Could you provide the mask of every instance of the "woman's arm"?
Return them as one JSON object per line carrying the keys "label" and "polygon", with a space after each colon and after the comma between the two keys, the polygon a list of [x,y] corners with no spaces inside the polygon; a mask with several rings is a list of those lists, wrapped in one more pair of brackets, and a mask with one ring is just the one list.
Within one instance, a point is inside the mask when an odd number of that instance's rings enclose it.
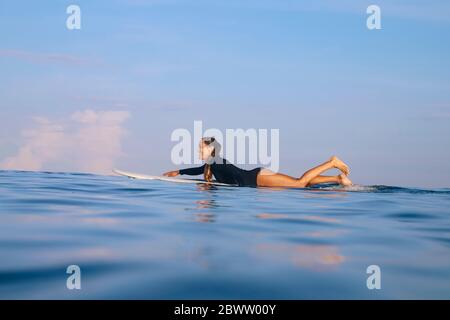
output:
{"label": "woman's arm", "polygon": [[190,168],[184,169],[179,170],[179,174],[182,175],[199,175],[204,173],[205,165],[205,164],[199,167]]}
{"label": "woman's arm", "polygon": [[190,168],[172,171],[167,172],[163,174],[164,176],[173,177],[177,176],[178,175],[198,175],[203,174],[205,165],[204,165],[200,167],[198,167]]}

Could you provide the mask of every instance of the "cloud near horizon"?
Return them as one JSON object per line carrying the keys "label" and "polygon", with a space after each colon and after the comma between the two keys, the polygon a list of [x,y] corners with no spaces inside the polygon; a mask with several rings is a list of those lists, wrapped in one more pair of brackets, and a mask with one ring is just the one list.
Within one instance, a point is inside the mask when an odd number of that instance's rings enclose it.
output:
{"label": "cloud near horizon", "polygon": [[24,142],[15,155],[7,158],[0,163],[0,168],[7,170],[30,170],[34,171],[45,170],[50,163],[66,170],[105,174],[111,173],[115,162],[122,154],[122,140],[126,133],[123,124],[130,115],[127,111],[95,111],[87,110],[74,112],[68,119],[53,121],[43,117],[34,117],[35,127],[31,129],[22,131]]}

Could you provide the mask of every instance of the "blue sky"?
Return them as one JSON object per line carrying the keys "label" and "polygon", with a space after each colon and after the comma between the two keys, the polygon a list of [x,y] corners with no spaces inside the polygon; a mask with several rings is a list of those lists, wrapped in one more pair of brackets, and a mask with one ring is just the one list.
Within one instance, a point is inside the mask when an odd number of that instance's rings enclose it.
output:
{"label": "blue sky", "polygon": [[[350,164],[354,183],[450,188],[450,3],[443,1],[356,1],[208,0],[17,1],[0,2],[0,161],[4,168],[105,172],[112,166],[129,170],[156,174],[173,168],[170,159],[170,133],[177,128],[193,129],[193,120],[202,120],[205,128],[276,128],[280,130],[280,171],[297,176],[335,153]],[[366,29],[366,7],[371,4],[380,5],[382,17],[382,30]],[[66,7],[71,4],[80,5],[82,30],[69,31],[66,27]]]}

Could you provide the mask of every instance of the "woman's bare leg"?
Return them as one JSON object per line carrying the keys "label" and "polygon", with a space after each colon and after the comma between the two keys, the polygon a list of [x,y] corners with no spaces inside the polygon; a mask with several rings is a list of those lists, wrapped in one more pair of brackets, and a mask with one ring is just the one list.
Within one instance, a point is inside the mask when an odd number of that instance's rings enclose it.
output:
{"label": "woman's bare leg", "polygon": [[340,180],[339,176],[325,176],[319,175],[311,180],[308,184],[307,187],[311,186],[324,183],[339,183],[340,181]]}
{"label": "woman's bare leg", "polygon": [[314,178],[308,183],[307,187],[319,184],[326,183],[336,183],[345,186],[353,185],[352,184],[351,180],[344,174],[339,174],[341,175],[333,176],[318,176]]}
{"label": "woman's bare leg", "polygon": [[278,173],[274,174],[259,174],[257,178],[257,185],[267,187],[298,187],[300,188],[305,187],[315,178],[325,171],[334,168],[340,169],[343,173],[348,174],[349,170],[348,166],[337,157],[333,156],[327,161],[311,169],[306,172],[299,178],[294,178],[287,175]]}
{"label": "woman's bare leg", "polygon": [[308,186],[309,183],[315,178],[325,171],[330,170],[328,169],[336,168],[337,159],[339,158],[335,157],[331,157],[329,160],[307,171],[300,177],[299,182],[302,186]]}

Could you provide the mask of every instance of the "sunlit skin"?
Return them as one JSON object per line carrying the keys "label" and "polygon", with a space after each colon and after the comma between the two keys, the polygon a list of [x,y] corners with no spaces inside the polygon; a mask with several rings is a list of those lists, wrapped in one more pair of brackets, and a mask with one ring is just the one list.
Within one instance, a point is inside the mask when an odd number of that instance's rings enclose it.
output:
{"label": "sunlit skin", "polygon": [[[350,171],[348,166],[336,156],[332,156],[328,160],[321,164],[308,170],[301,176],[297,178],[281,173],[276,173],[268,169],[263,168],[257,177],[257,186],[262,187],[274,187],[297,188],[302,188],[324,183],[336,183],[344,186],[348,186],[352,185],[352,181],[348,177]],[[200,141],[199,148],[199,159],[206,161],[211,155],[214,149],[213,145],[207,145],[202,141]],[[342,173],[335,176],[328,176],[320,175],[326,171],[334,168],[339,169]],[[164,176],[173,177],[179,175],[179,170],[175,170],[164,173]]]}

